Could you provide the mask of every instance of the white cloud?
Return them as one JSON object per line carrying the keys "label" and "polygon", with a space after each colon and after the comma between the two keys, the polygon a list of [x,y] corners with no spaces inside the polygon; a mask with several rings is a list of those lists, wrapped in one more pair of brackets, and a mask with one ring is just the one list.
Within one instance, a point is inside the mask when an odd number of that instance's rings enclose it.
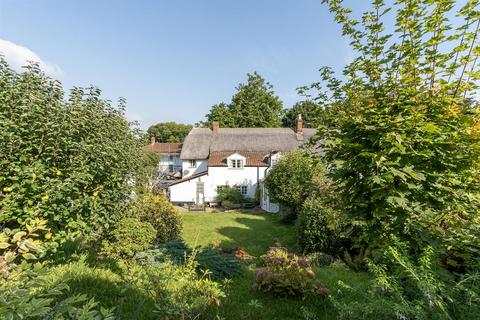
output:
{"label": "white cloud", "polygon": [[4,57],[11,67],[15,69],[20,70],[21,67],[26,65],[29,61],[33,61],[38,63],[40,68],[48,75],[54,77],[60,76],[64,74],[63,70],[57,65],[45,61],[37,54],[28,48],[18,45],[12,42],[6,40],[0,39],[0,54],[4,56]]}

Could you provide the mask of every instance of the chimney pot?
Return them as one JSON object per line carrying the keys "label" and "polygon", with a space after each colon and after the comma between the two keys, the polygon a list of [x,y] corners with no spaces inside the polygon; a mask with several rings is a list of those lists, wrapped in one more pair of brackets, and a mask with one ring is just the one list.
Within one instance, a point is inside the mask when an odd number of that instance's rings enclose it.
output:
{"label": "chimney pot", "polygon": [[151,145],[152,145],[156,143],[156,139],[155,136],[152,136],[151,139]]}
{"label": "chimney pot", "polygon": [[220,125],[218,121],[213,121],[212,123],[212,127],[211,129],[214,134],[217,134],[219,131]]}

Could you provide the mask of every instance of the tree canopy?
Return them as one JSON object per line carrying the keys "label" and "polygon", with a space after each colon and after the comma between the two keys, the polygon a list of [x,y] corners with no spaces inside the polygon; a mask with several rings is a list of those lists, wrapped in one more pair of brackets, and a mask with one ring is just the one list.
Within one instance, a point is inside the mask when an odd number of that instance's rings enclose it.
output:
{"label": "tree canopy", "polygon": [[184,124],[173,122],[161,122],[156,124],[149,127],[147,131],[149,137],[155,136],[157,142],[182,142],[188,134],[192,128],[192,125]]}
{"label": "tree canopy", "polygon": [[24,226],[37,218],[48,220],[47,227],[55,233],[54,238],[63,239],[109,225],[120,215],[134,188],[134,181],[138,182],[142,171],[140,135],[125,119],[125,102],[122,98],[117,107],[100,97],[101,92],[97,87],[72,89],[67,101],[64,100],[64,92],[60,83],[45,76],[35,64],[28,66],[25,72],[18,73],[8,67],[7,63],[0,56],[0,153],[2,157],[0,161],[0,222],[3,227],[15,228]]}
{"label": "tree canopy", "polygon": [[274,93],[273,86],[269,83],[256,72],[252,74],[247,74],[247,83],[241,84],[236,88],[237,91],[233,97],[230,104],[222,103],[213,106],[210,111],[206,116],[206,120],[200,123],[204,126],[210,126],[213,121],[219,121],[222,127],[239,127],[243,128],[250,127],[282,127],[283,103]]}
{"label": "tree canopy", "polygon": [[316,128],[322,124],[324,124],[326,120],[326,110],[321,106],[313,101],[309,100],[301,101],[294,104],[291,108],[286,110],[282,120],[283,126],[286,127],[295,128],[297,123],[297,117],[301,114],[303,122],[303,126],[307,128]]}
{"label": "tree canopy", "polygon": [[[332,114],[329,125],[319,131],[319,138],[323,139],[326,158],[337,186],[337,192],[341,195],[343,210],[352,224],[352,238],[356,247],[373,247],[385,245],[393,235],[402,241],[407,241],[410,252],[419,252],[429,245],[439,252],[462,253],[463,260],[479,248],[479,187],[480,137],[478,133],[480,120],[479,104],[471,101],[477,97],[480,75],[477,60],[480,50],[478,39],[480,20],[479,1],[467,1],[457,14],[459,25],[453,26],[449,18],[454,16],[455,1],[423,1],[398,0],[394,6],[395,28],[384,26],[389,10],[381,0],[374,1],[372,10],[364,13],[360,22],[350,17],[351,11],[335,0],[324,0],[335,15],[356,54],[355,58],[343,71],[344,77],[337,79],[330,68],[322,68],[322,82],[312,85],[313,89],[321,89],[317,98],[319,102],[328,105]],[[386,29],[395,29],[393,34],[385,33]]]}

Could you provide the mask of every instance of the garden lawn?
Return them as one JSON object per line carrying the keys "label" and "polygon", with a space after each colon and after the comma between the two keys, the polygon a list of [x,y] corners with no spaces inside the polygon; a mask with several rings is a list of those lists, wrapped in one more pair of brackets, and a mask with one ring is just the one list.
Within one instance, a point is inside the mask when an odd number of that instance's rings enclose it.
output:
{"label": "garden lawn", "polygon": [[[316,268],[315,272],[325,285],[332,290],[332,295],[327,298],[322,296],[314,297],[304,300],[292,298],[285,298],[277,297],[257,291],[252,288],[254,281],[253,270],[257,261],[254,260],[251,264],[247,265],[243,274],[233,279],[226,290],[227,296],[222,302],[218,310],[211,310],[206,319],[284,320],[303,319],[336,319],[336,314],[333,306],[332,297],[338,303],[348,303],[352,302],[367,303],[364,296],[358,293],[367,292],[370,278],[369,274],[361,272],[354,272],[340,265],[324,268]],[[279,223],[275,215],[269,214],[251,214],[235,212],[228,212],[204,213],[190,212],[183,214],[183,237],[189,246],[201,245],[208,246],[214,243],[222,247],[241,247],[245,249],[251,254],[258,257],[266,252],[276,241],[294,251],[296,247],[295,227]]]}
{"label": "garden lawn", "polygon": [[187,244],[192,247],[197,246],[208,246],[213,244],[218,245],[223,248],[227,247],[229,248],[242,247],[249,253],[254,256],[258,256],[263,254],[273,245],[278,242],[292,250],[296,250],[296,244],[295,231],[293,226],[279,223],[275,215],[267,213],[261,214],[254,214],[235,212],[193,212],[183,213],[183,237]]}

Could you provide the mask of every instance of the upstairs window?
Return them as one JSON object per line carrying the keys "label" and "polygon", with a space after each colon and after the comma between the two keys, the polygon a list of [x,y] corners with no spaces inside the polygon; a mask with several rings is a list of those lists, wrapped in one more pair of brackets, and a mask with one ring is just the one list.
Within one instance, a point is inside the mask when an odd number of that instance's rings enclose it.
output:
{"label": "upstairs window", "polygon": [[243,165],[243,160],[239,159],[234,159],[229,161],[231,161],[231,167],[234,168],[243,168],[244,164]]}
{"label": "upstairs window", "polygon": [[197,163],[196,160],[189,160],[189,168],[195,168],[197,167]]}

